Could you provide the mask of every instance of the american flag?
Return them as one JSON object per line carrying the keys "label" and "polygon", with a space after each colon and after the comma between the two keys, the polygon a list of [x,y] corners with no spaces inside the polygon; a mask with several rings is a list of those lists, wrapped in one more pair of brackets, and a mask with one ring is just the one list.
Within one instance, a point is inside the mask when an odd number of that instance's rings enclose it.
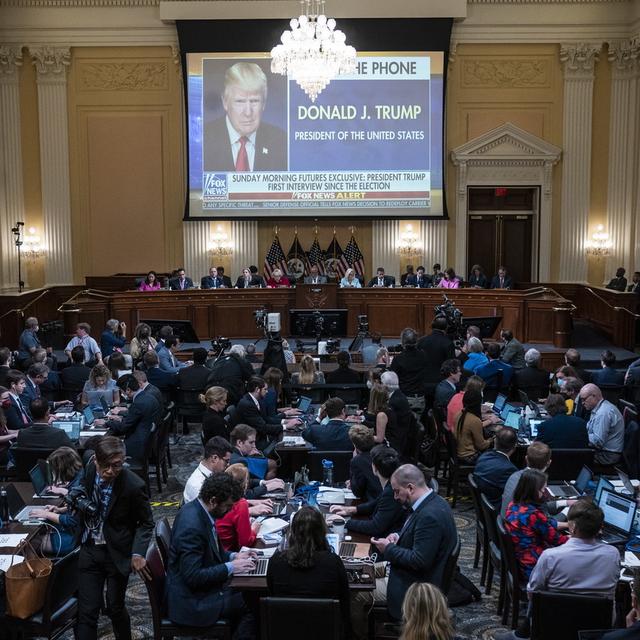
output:
{"label": "american flag", "polygon": [[351,235],[351,237],[340,260],[339,266],[340,276],[343,277],[347,269],[353,267],[357,275],[364,275],[365,266],[364,257],[360,250],[354,235]]}
{"label": "american flag", "polygon": [[315,236],[313,243],[308,253],[308,264],[310,269],[311,266],[316,265],[320,274],[324,274],[325,272],[324,261],[323,263],[324,256],[319,244],[317,236]]}
{"label": "american flag", "polygon": [[287,263],[286,258],[277,235],[275,235],[264,261],[264,275],[266,279],[271,278],[273,271],[277,268],[282,270],[283,274],[287,274]]}

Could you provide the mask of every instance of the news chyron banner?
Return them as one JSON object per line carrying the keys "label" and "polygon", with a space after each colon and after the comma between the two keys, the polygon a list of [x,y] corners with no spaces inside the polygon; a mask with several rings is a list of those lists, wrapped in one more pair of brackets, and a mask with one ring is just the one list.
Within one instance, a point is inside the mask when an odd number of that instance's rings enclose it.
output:
{"label": "news chyron banner", "polygon": [[443,216],[443,53],[435,52],[395,55],[383,54],[359,55],[356,73],[333,80],[313,103],[294,81],[271,73],[268,58],[188,54],[190,217],[228,217],[232,212],[258,218],[274,215],[329,215],[337,217],[388,215],[391,208],[400,215]]}

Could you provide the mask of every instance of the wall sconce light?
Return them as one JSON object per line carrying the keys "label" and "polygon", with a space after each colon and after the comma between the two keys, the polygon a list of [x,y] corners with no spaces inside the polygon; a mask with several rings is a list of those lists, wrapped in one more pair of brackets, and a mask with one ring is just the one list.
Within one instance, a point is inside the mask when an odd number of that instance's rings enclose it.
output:
{"label": "wall sconce light", "polygon": [[43,245],[35,227],[29,227],[28,231],[23,237],[23,247],[22,249],[23,255],[27,261],[32,262],[44,256],[46,251]]}
{"label": "wall sconce light", "polygon": [[218,226],[215,232],[210,236],[210,240],[207,246],[208,252],[212,257],[223,257],[233,255],[233,243],[229,241],[227,233],[223,231],[221,226]]}
{"label": "wall sconce light", "polygon": [[604,227],[601,224],[597,226],[596,230],[592,235],[592,239],[587,243],[586,250],[587,255],[599,258],[605,258],[611,255],[612,244],[609,240],[609,234],[604,231]]}
{"label": "wall sconce light", "polygon": [[418,241],[418,235],[415,233],[411,224],[407,224],[403,233],[402,233],[400,241],[397,248],[399,254],[408,259],[414,258],[422,255],[422,247],[419,246]]}

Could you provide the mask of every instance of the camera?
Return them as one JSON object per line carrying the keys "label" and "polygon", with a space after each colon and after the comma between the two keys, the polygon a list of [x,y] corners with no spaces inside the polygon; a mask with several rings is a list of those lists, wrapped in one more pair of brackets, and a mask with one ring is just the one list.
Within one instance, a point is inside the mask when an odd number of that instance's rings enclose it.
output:
{"label": "camera", "polygon": [[213,351],[215,355],[219,355],[221,353],[225,350],[231,348],[231,340],[221,336],[219,336],[211,340],[211,346]]}
{"label": "camera", "polygon": [[444,317],[447,322],[446,334],[453,340],[456,347],[461,348],[465,340],[465,330],[462,322],[463,314],[448,297],[444,295],[444,302],[434,307],[436,317]]}
{"label": "camera", "polygon": [[340,339],[334,338],[329,338],[326,342],[326,354],[332,354],[337,353],[340,349],[341,343]]}
{"label": "camera", "polygon": [[68,494],[62,497],[63,502],[72,509],[81,513],[88,517],[96,517],[99,513],[99,508],[92,500],[88,498],[83,489],[72,489]]}
{"label": "camera", "polygon": [[368,333],[369,329],[368,315],[359,315],[357,316],[358,328],[358,332],[367,333]]}

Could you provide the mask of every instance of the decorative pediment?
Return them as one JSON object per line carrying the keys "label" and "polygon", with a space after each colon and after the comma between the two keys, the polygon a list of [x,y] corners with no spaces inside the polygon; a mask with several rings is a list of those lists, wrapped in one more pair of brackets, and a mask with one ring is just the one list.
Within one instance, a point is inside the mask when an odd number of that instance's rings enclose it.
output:
{"label": "decorative pediment", "polygon": [[506,123],[456,148],[451,151],[451,158],[454,165],[476,161],[485,161],[490,160],[507,161],[524,160],[555,163],[560,159],[561,149],[511,123]]}

